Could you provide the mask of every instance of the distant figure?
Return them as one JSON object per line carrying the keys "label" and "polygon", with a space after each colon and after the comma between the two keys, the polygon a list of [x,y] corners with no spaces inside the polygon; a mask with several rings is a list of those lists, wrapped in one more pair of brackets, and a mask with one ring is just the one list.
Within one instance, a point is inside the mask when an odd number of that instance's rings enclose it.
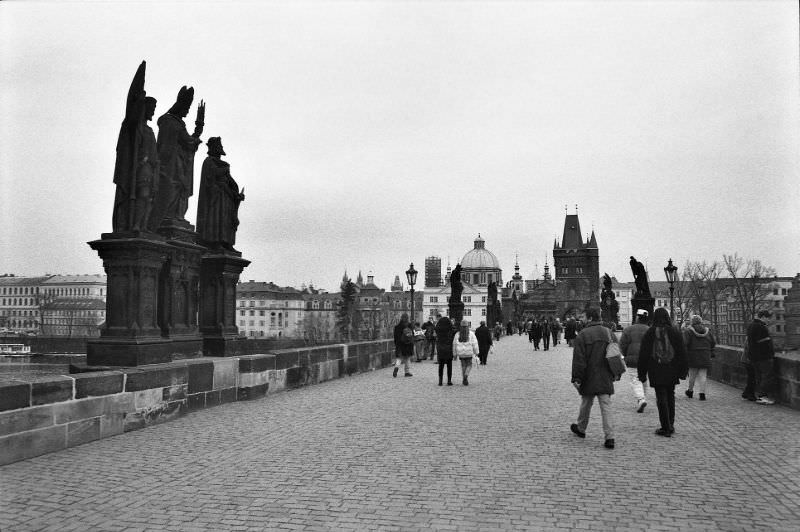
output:
{"label": "distant figure", "polygon": [[419,322],[415,322],[413,332],[414,330],[414,354],[416,362],[421,362],[423,358],[426,341],[425,334],[420,325]]}
{"label": "distant figure", "polygon": [[486,365],[489,352],[493,343],[492,340],[492,334],[485,321],[481,321],[480,326],[476,329],[475,334],[478,342],[479,350],[478,354],[481,365]]}
{"label": "distant figure", "polygon": [[706,382],[707,372],[711,365],[711,360],[714,356],[713,351],[716,344],[710,329],[702,324],[702,318],[698,315],[692,315],[690,326],[684,329],[683,336],[686,349],[689,369],[688,378],[688,387],[684,394],[692,399],[695,381],[697,384],[700,401],[706,401]]}
{"label": "distant figure", "polygon": [[399,322],[394,329],[394,339],[396,359],[392,377],[397,377],[398,371],[402,363],[404,367],[406,377],[413,376],[410,371],[409,361],[413,354],[414,344],[414,334],[407,314],[403,313]]}
{"label": "distant figure", "polygon": [[539,343],[542,338],[542,325],[540,320],[534,317],[532,320],[530,328],[530,338],[534,345],[534,350],[537,351],[539,350]]}
{"label": "distant figure", "polygon": [[610,396],[614,393],[614,378],[605,356],[606,347],[611,341],[616,342],[616,337],[600,322],[600,310],[593,307],[585,311],[589,322],[577,336],[574,343],[571,382],[581,396],[581,402],[577,422],[570,425],[570,430],[578,437],[585,438],[591,410],[595,397],[600,405],[603,429],[605,437],[604,447],[610,449],[615,448],[615,438]]}
{"label": "distant figure", "polygon": [[570,316],[567,320],[564,329],[564,337],[569,347],[573,347],[574,340],[577,335],[576,322],[573,316]]}
{"label": "distant figure", "polygon": [[747,337],[749,357],[754,370],[756,404],[771,405],[776,401],[769,396],[775,394],[774,359],[774,346],[769,331],[769,327],[772,314],[769,310],[761,310],[747,329]]}
{"label": "distant figure", "polygon": [[477,339],[474,333],[469,328],[469,322],[464,319],[461,323],[458,333],[453,340],[452,347],[453,355],[460,360],[462,371],[462,384],[465,386],[469,385],[468,378],[472,368],[472,361],[474,356],[478,355],[479,351],[479,347]]}
{"label": "distant figure", "polygon": [[630,264],[637,290],[636,291],[635,297],[646,298],[650,298],[651,296],[648,283],[647,274],[643,264],[631,256],[630,259]]}
{"label": "distant figure", "polygon": [[625,328],[622,333],[620,340],[620,349],[627,367],[626,377],[629,381],[633,391],[636,402],[636,408],[638,413],[642,413],[647,405],[646,396],[646,391],[644,383],[639,380],[637,367],[638,365],[641,342],[649,328],[647,324],[648,318],[648,311],[641,309],[637,310],[637,322]]}
{"label": "distant figure", "polygon": [[640,350],[637,370],[639,379],[643,383],[648,380],[655,390],[660,422],[661,426],[655,432],[659,436],[670,437],[674,432],[675,408],[674,389],[679,380],[687,377],[688,369],[685,349],[681,333],[673,327],[668,311],[663,308],[659,308],[654,311],[652,325],[643,337]]}
{"label": "distant figure", "polygon": [[[435,325],[430,318],[422,326],[426,341],[424,359],[434,360],[436,349],[436,336]],[[437,319],[442,317],[438,314]]]}
{"label": "distant figure", "polygon": [[220,137],[213,137],[208,140],[208,157],[203,161],[197,215],[197,231],[203,243],[212,248],[220,248],[235,251],[234,247],[237,229],[239,224],[238,213],[239,206],[245,197],[230,173],[230,165],[220,158],[225,154]]}
{"label": "distant figure", "polygon": [[499,321],[498,321],[493,329],[494,339],[495,341],[499,341],[502,334],[503,328]]}
{"label": "distant figure", "polygon": [[452,385],[452,364],[453,356],[452,349],[453,327],[450,318],[440,316],[435,326],[436,330],[437,353],[439,386],[443,385],[443,372],[445,365],[447,368],[447,386]]}
{"label": "distant figure", "polygon": [[542,317],[541,327],[542,331],[543,348],[544,352],[549,350],[550,340],[552,334],[551,331],[551,325],[549,319]]}

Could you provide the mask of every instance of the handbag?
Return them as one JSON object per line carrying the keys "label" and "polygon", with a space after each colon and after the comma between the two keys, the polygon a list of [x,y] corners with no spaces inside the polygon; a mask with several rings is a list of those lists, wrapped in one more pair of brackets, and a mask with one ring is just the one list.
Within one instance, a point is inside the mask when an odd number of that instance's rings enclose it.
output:
{"label": "handbag", "polygon": [[627,369],[624,362],[624,358],[620,350],[619,345],[610,335],[614,333],[609,332],[609,341],[606,346],[605,355],[607,363],[615,381],[620,380],[622,375],[626,373]]}

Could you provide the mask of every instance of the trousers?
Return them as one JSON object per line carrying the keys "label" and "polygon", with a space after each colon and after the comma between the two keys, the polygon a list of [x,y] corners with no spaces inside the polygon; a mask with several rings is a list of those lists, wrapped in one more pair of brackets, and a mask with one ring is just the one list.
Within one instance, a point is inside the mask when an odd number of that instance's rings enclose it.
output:
{"label": "trousers", "polygon": [[673,432],[674,428],[675,408],[674,385],[669,386],[660,386],[655,388],[657,405],[661,427],[662,429]]}
{"label": "trousers", "polygon": [[594,399],[596,396],[600,405],[603,429],[606,439],[614,439],[613,418],[611,408],[611,396],[607,394],[599,395],[581,395],[581,401],[577,423],[579,429],[585,433],[588,424]]}
{"label": "trousers", "polygon": [[707,377],[707,368],[689,368],[688,379],[688,390],[693,391],[694,389],[695,381],[697,384],[697,389],[698,393],[705,394],[706,389]]}

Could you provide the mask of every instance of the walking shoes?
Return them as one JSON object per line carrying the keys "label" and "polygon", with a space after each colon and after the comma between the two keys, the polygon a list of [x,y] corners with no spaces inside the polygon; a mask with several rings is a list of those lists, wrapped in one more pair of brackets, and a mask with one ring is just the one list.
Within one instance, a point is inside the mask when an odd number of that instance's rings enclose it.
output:
{"label": "walking shoes", "polygon": [[647,405],[647,402],[644,400],[640,400],[638,406],[637,411],[638,413],[642,413]]}

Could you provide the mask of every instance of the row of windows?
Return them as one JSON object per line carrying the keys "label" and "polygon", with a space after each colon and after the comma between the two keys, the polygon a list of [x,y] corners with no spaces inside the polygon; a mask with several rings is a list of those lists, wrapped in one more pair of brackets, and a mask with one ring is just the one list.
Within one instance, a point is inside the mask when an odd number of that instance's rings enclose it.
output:
{"label": "row of windows", "polygon": [[[438,296],[429,296],[429,302],[432,303],[438,303]],[[471,303],[471,297],[473,296],[462,296],[462,301],[465,303]],[[481,296],[481,302],[486,304],[487,300],[487,296]],[[450,298],[451,297],[447,297],[446,299],[449,304]]]}
{"label": "row of windows", "polygon": [[39,293],[39,287],[2,287],[2,295],[24,295],[31,294],[31,295]]}
{"label": "row of windows", "polygon": [[[8,312],[8,315],[13,316],[38,316],[39,312],[36,310],[15,310],[13,309]],[[4,311],[0,311],[0,315],[6,315]]]}
{"label": "row of windows", "polygon": [[[249,300],[246,304],[250,307],[256,307],[256,300]],[[258,300],[258,306],[266,306],[267,300]],[[240,299],[239,304],[240,308],[241,307],[245,306],[245,301]],[[287,308],[289,307],[289,301],[285,299],[283,306]],[[296,301],[297,305],[295,306],[302,306],[302,301]]]}
{"label": "row of windows", "polygon": [[[560,272],[563,276],[569,274],[569,268],[567,267],[562,267]],[[574,273],[581,274],[583,273],[583,268],[581,267],[577,267],[575,268],[574,269]]]}
{"label": "row of windows", "polygon": [[774,288],[773,291],[773,295],[785,295],[783,296],[787,295],[787,289],[785,288],[780,289],[778,288]]}
{"label": "row of windows", "polygon": [[[462,281],[470,283],[474,285],[483,284],[491,284],[494,280],[494,274],[490,273],[482,272],[480,273],[471,273],[473,274],[465,273],[462,274]],[[469,279],[471,274],[471,280]]]}
{"label": "row of windows", "polygon": [[36,304],[35,298],[2,298],[2,306],[32,306]]}

